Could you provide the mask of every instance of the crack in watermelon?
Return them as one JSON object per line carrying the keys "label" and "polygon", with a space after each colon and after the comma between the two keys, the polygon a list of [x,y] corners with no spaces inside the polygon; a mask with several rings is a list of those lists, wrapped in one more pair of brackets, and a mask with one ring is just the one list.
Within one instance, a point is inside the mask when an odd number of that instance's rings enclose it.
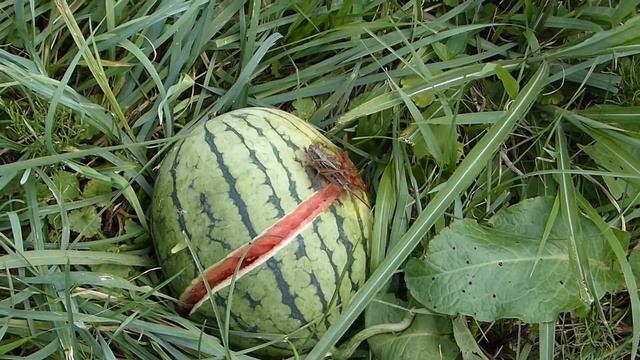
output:
{"label": "crack in watermelon", "polygon": [[[210,295],[229,285],[235,276],[236,281],[249,272],[272,257],[280,250],[293,241],[293,239],[334,203],[345,189],[335,183],[330,183],[302,202],[293,210],[248,243],[235,250],[222,260],[204,270],[203,277],[196,277],[180,297],[182,304],[181,311],[191,314],[208,299]],[[211,291],[207,291],[207,285]]]}

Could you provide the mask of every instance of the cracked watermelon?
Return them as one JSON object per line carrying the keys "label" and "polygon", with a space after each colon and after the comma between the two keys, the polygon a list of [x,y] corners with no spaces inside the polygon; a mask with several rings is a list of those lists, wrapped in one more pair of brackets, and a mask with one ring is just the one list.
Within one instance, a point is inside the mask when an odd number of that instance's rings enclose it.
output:
{"label": "cracked watermelon", "polygon": [[[283,111],[264,108],[248,108],[230,112],[213,118],[191,132],[189,137],[173,146],[164,159],[157,175],[152,206],[152,226],[157,255],[167,277],[175,277],[169,285],[187,305],[186,314],[196,321],[204,321],[213,333],[219,324],[225,325],[224,315],[217,323],[213,310],[215,303],[220,314],[230,307],[229,338],[232,347],[245,348],[277,340],[259,353],[274,356],[289,356],[294,348],[299,354],[313,346],[339,314],[340,310],[366,280],[367,242],[372,220],[365,193],[354,194],[326,181],[309,165],[305,150],[312,144],[321,143],[329,149],[338,149],[309,124]],[[246,262],[241,265],[224,265],[234,257]],[[213,278],[225,278],[227,282],[213,283]],[[261,245],[269,251],[263,253],[257,250]]]}

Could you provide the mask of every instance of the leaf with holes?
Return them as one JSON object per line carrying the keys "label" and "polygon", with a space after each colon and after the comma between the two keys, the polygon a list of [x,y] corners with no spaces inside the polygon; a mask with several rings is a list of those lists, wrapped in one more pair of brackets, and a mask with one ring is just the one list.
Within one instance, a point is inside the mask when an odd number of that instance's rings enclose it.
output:
{"label": "leaf with holes", "polygon": [[[410,259],[406,268],[406,278],[411,294],[428,308],[441,313],[453,315],[459,314],[470,315],[481,321],[491,321],[503,318],[517,318],[530,323],[554,321],[560,312],[575,310],[584,306],[579,295],[579,277],[572,270],[568,247],[569,242],[565,223],[561,216],[557,218],[539,257],[538,251],[553,202],[553,198],[532,198],[499,212],[488,222],[493,226],[484,226],[471,219],[456,221],[429,243],[427,260]],[[598,298],[621,287],[623,283],[623,278],[614,256],[607,243],[593,223],[582,217],[579,225],[583,234],[577,241],[584,241]],[[626,249],[626,237],[618,237]]]}

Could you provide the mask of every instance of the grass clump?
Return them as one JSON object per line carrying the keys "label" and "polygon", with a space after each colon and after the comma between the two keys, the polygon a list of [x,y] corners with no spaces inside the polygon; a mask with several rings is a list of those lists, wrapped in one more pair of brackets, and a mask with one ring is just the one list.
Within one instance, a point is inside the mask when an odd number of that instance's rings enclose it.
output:
{"label": "grass clump", "polygon": [[[33,157],[43,156],[49,153],[45,142],[46,126],[46,121],[48,110],[48,105],[43,99],[37,98],[29,100],[14,100],[8,97],[2,99],[1,107],[7,122],[3,136],[7,139],[19,145],[22,151],[29,153]],[[81,118],[68,109],[58,108],[54,116],[54,127],[50,130],[54,152],[68,151],[79,144],[92,139],[97,133],[87,124],[82,122]]]}

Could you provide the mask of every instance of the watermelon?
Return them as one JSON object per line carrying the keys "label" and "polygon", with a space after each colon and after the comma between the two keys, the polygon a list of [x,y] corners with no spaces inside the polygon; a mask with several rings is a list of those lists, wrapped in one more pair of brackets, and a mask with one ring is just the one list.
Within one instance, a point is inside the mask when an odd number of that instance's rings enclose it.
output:
{"label": "watermelon", "polygon": [[[219,333],[218,326],[229,326],[229,342],[233,348],[246,348],[271,342],[262,347],[258,354],[272,357],[289,356],[295,351],[301,353],[312,347],[337,317],[344,306],[364,282],[367,270],[367,240],[371,229],[372,217],[364,190],[344,188],[320,176],[309,161],[306,151],[314,143],[337,152],[338,148],[305,121],[283,111],[266,108],[245,108],[214,117],[190,132],[188,137],[174,145],[163,160],[157,174],[151,212],[153,236],[158,259],[167,277],[172,278],[170,286],[183,302],[182,309],[191,319],[204,323],[211,331]],[[222,317],[216,321],[213,305]],[[228,307],[230,313],[228,325],[224,315]]]}

